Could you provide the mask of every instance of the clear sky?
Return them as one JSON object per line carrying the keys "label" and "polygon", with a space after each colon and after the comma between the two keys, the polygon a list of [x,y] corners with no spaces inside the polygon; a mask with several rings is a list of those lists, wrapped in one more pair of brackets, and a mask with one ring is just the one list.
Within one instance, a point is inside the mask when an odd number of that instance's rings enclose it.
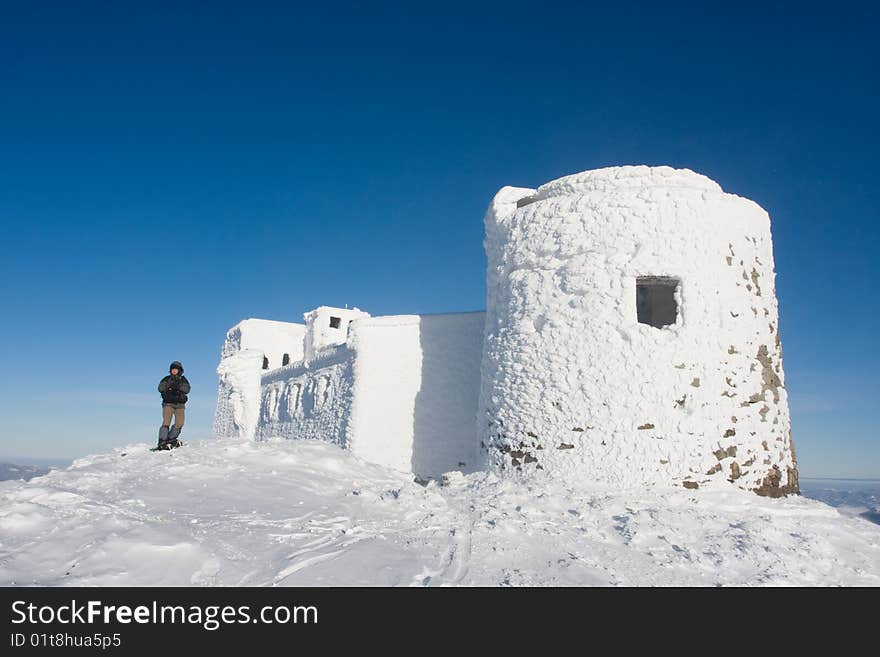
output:
{"label": "clear sky", "polygon": [[0,247],[3,376],[0,380],[0,460],[65,459],[136,441],[154,441],[161,414],[155,386],[173,358],[182,361],[193,387],[184,438],[208,437],[214,409],[218,354],[227,328],[246,316],[301,322],[301,313],[318,305],[356,305],[374,314],[477,310],[485,307],[482,215],[494,192],[504,184],[533,187],[562,175],[605,166],[639,163],[690,168],[759,203],[772,215],[784,360],[802,476],[880,477],[878,353],[878,168],[880,100],[877,4],[673,3],[330,3],[177,3],[4,2],[0,19]]}

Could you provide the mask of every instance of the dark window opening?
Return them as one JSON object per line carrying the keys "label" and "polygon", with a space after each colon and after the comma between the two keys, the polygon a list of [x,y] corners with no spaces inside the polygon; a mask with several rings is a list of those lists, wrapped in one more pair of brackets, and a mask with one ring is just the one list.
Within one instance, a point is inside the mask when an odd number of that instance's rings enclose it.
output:
{"label": "dark window opening", "polygon": [[268,357],[264,356],[263,359],[262,369],[267,370],[269,367],[269,362]]}
{"label": "dark window opening", "polygon": [[341,323],[341,318],[339,317],[335,317],[331,316],[330,319],[330,327],[333,328],[339,328]]}
{"label": "dark window opening", "polygon": [[659,328],[675,324],[678,313],[678,309],[675,294],[680,282],[678,278],[666,277],[638,277],[636,285],[636,301],[638,322]]}
{"label": "dark window opening", "polygon": [[288,365],[290,361],[290,357],[288,353],[284,353],[282,359],[282,366],[284,366]]}

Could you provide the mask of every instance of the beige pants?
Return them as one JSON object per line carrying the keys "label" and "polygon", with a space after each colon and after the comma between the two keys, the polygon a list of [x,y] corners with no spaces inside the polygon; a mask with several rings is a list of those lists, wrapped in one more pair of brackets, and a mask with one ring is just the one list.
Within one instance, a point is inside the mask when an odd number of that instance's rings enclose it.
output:
{"label": "beige pants", "polygon": [[174,425],[179,429],[183,427],[185,418],[185,408],[182,404],[176,405],[167,404],[162,406],[163,421],[162,422],[163,426],[170,426],[172,417],[172,414],[174,417]]}

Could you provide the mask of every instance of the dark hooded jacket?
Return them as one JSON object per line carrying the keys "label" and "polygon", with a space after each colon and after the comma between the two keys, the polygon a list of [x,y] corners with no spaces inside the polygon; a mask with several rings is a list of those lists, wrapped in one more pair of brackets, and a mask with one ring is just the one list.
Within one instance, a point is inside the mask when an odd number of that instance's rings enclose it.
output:
{"label": "dark hooded jacket", "polygon": [[174,360],[169,367],[169,372],[173,369],[177,368],[179,373],[175,375],[170,374],[161,379],[158,389],[162,396],[163,404],[184,405],[188,399],[187,394],[190,390],[190,385],[187,379],[183,375],[183,367],[180,362]]}

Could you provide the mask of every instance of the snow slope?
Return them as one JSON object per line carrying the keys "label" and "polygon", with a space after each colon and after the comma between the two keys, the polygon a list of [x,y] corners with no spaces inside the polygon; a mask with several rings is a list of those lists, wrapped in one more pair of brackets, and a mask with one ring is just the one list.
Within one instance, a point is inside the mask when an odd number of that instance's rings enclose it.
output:
{"label": "snow slope", "polygon": [[0,482],[0,585],[58,585],[869,585],[880,586],[880,527],[858,517],[848,517],[820,502],[804,498],[769,499],[738,490],[661,490],[629,492],[571,490],[550,482],[539,490],[487,473],[447,475],[446,481],[420,486],[407,475],[362,461],[349,452],[321,442],[277,440],[257,442],[230,440],[197,441],[173,452],[149,453],[147,443],[77,460],[72,466],[32,480]]}

